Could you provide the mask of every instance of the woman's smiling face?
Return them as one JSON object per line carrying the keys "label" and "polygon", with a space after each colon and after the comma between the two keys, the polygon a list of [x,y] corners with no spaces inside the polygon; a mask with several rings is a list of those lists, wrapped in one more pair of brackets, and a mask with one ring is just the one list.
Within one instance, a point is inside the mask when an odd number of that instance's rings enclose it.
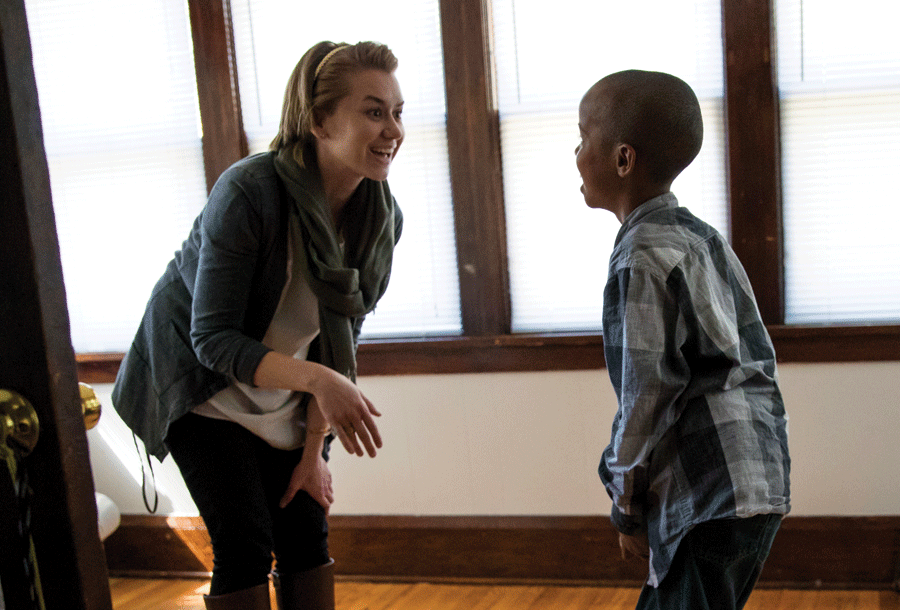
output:
{"label": "woman's smiling face", "polygon": [[401,118],[404,101],[395,74],[375,69],[369,69],[352,74],[348,78],[350,85],[350,93],[338,102],[333,113],[324,118],[314,130],[317,140],[317,153],[319,166],[327,173],[349,183],[358,183],[363,177],[382,182],[387,178],[391,163],[398,151],[405,134]]}

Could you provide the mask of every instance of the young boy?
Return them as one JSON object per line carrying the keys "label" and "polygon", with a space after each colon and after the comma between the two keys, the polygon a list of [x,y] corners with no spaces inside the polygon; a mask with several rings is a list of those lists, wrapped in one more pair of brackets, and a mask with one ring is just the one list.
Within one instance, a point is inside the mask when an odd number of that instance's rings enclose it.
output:
{"label": "young boy", "polygon": [[613,501],[611,519],[618,532],[623,559],[633,555],[649,561],[649,575],[637,608],[742,609],[757,579],[782,518],[790,510],[787,418],[777,381],[775,355],[744,270],[723,236],[679,205],[669,187],[700,151],[703,129],[698,99],[686,83],[669,74],[631,70],[604,77],[587,92],[580,105],[579,122],[582,138],[575,154],[587,206],[612,211],[622,224],[610,260],[604,297],[603,324],[606,365],[620,405],[599,468],[600,477]]}

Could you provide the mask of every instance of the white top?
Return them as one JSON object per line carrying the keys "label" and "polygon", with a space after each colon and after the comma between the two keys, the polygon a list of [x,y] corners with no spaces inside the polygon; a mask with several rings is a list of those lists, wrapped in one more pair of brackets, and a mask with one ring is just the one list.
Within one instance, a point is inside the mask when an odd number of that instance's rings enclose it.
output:
{"label": "white top", "polygon": [[[302,393],[288,390],[258,388],[239,382],[235,382],[192,410],[194,413],[213,418],[234,421],[278,449],[290,450],[304,446],[306,427],[306,413],[298,407]],[[287,279],[280,300],[262,343],[276,352],[305,360],[308,354],[309,346],[319,333],[318,301],[304,277],[292,277],[293,243],[293,234],[288,235]]]}

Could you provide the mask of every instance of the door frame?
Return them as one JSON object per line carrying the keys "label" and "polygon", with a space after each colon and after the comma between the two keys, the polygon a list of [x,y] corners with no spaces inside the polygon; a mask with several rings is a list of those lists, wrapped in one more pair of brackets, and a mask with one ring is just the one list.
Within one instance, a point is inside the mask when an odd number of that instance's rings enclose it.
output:
{"label": "door frame", "polygon": [[[112,610],[105,555],[98,531],[96,502],[78,386],[42,130],[24,0],[1,0],[0,11],[0,175],[0,387],[20,393],[35,407],[40,424],[40,436],[34,450],[19,465],[27,469],[33,494],[31,530],[47,609]],[[11,575],[0,575],[6,588],[16,588]],[[0,501],[0,510],[10,512],[9,502]]]}

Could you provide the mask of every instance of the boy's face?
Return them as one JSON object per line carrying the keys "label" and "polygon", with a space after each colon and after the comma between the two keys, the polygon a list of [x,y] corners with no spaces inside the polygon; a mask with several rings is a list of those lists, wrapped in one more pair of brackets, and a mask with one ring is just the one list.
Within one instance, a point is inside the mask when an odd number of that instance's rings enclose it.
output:
{"label": "boy's face", "polygon": [[617,178],[613,147],[603,142],[602,126],[597,118],[603,115],[599,108],[605,98],[602,89],[595,86],[582,99],[579,110],[579,125],[581,141],[575,150],[576,164],[583,181],[581,188],[586,204],[592,208],[612,210],[613,203],[612,190]]}

